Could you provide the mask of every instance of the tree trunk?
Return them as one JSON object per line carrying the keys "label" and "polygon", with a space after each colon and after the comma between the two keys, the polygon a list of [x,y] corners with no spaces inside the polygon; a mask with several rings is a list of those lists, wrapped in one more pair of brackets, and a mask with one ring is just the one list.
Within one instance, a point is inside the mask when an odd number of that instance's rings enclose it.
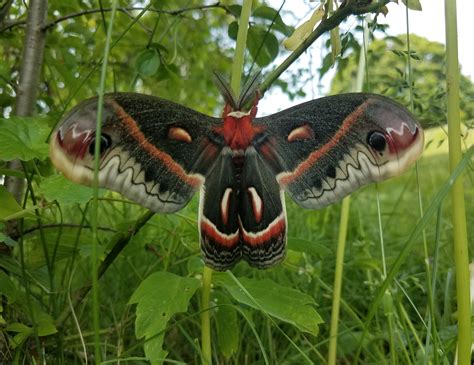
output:
{"label": "tree trunk", "polygon": [[[25,38],[20,72],[18,89],[16,91],[17,95],[15,109],[15,114],[19,116],[29,116],[33,115],[35,111],[37,94],[42,65],[46,34],[44,30],[47,17],[47,0],[31,0],[29,4],[27,21],[25,33]],[[18,202],[21,203],[24,187],[24,179],[9,177],[5,177],[5,186],[13,195]],[[14,169],[21,169],[21,162],[17,160],[9,162],[8,167]]]}

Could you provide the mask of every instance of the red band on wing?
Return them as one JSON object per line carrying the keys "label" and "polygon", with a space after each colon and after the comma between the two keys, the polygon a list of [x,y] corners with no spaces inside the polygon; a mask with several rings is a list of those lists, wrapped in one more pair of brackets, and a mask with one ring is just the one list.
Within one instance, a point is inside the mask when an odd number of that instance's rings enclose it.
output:
{"label": "red band on wing", "polygon": [[201,235],[206,236],[210,238],[215,242],[225,247],[229,248],[233,248],[238,244],[239,240],[239,233],[238,231],[232,234],[227,235],[219,231],[208,219],[203,216],[201,219],[200,228]]}
{"label": "red band on wing", "polygon": [[108,100],[112,105],[116,114],[119,118],[129,133],[138,143],[145,150],[152,156],[163,162],[167,167],[170,172],[174,174],[180,179],[187,184],[194,187],[202,184],[203,179],[197,176],[188,175],[181,165],[175,162],[171,156],[157,148],[157,147],[149,142],[138,126],[136,122],[118,103],[113,100]]}
{"label": "red band on wing", "polygon": [[307,170],[313,166],[315,162],[325,155],[338,144],[340,140],[357,121],[359,119],[366,109],[369,101],[365,101],[354,111],[346,117],[340,127],[332,138],[320,148],[314,151],[291,172],[278,174],[278,182],[282,185],[288,185],[300,176]]}
{"label": "red band on wing", "polygon": [[244,242],[249,245],[253,246],[262,245],[269,241],[273,238],[285,234],[286,227],[286,223],[285,212],[283,212],[263,230],[259,232],[255,233],[249,233],[243,228],[241,223],[240,226],[241,234]]}

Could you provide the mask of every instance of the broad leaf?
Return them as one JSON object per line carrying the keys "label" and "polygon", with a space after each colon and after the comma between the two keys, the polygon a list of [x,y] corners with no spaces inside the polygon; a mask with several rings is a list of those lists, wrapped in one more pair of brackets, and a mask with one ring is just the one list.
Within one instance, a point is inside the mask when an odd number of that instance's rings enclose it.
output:
{"label": "broad leaf", "polygon": [[142,76],[148,77],[154,75],[158,70],[161,63],[160,57],[156,49],[151,48],[143,50],[137,57],[136,64],[137,72]]}
{"label": "broad leaf", "polygon": [[167,353],[162,347],[167,323],[174,314],[186,311],[190,300],[200,284],[199,279],[181,277],[167,272],[157,272],[146,278],[139,286],[133,294],[128,304],[137,304],[135,327],[135,332],[138,339],[145,338],[144,350],[146,355],[150,360],[152,364],[158,364],[166,357]]}
{"label": "broad leaf", "polygon": [[288,249],[300,252],[305,252],[309,254],[316,255],[320,257],[324,257],[331,253],[331,250],[324,245],[319,243],[310,241],[305,239],[294,237],[288,237]]}
{"label": "broad leaf", "polygon": [[45,118],[21,117],[15,117],[8,119],[0,119],[0,160],[9,161],[15,159],[19,159],[25,161],[31,160],[36,158],[42,160],[48,157],[48,145],[46,142],[50,129]]}
{"label": "broad leaf", "polygon": [[272,33],[268,32],[267,28],[259,26],[252,26],[248,28],[247,47],[252,57],[259,66],[261,67],[265,66],[269,64],[276,58],[278,54],[279,44],[277,39]]}
{"label": "broad leaf", "polygon": [[232,40],[237,40],[238,29],[238,25],[237,21],[234,21],[230,23],[228,27],[228,34],[229,38],[234,39]]}
{"label": "broad leaf", "polygon": [[12,323],[5,328],[5,331],[11,332],[15,332],[16,333],[10,341],[10,345],[13,349],[21,345],[29,336],[33,334],[33,329],[21,323],[14,322],[16,323]]}
{"label": "broad leaf", "polygon": [[323,322],[320,316],[315,309],[316,303],[312,297],[292,288],[282,286],[268,279],[261,280],[246,278],[240,278],[239,280],[243,288],[236,283],[232,278],[224,274],[217,274],[214,281],[225,288],[235,300],[250,307],[261,310],[270,315],[278,319],[296,326],[300,330],[315,335],[318,333],[318,324]]}
{"label": "broad leaf", "polygon": [[[61,204],[87,203],[93,196],[93,188],[74,183],[67,179],[62,175],[57,174],[50,176],[42,181],[39,191],[47,201],[56,201]],[[99,189],[99,196],[103,196],[106,190],[102,189]]]}
{"label": "broad leaf", "polygon": [[0,220],[2,220],[12,215],[21,211],[22,211],[22,209],[10,192],[3,186],[0,186],[0,202],[1,200],[0,209]]}
{"label": "broad leaf", "polygon": [[9,237],[2,232],[0,232],[0,242],[4,243],[8,246],[13,247],[17,244],[17,242]]}
{"label": "broad leaf", "polygon": [[228,5],[227,8],[231,14],[235,16],[237,18],[239,18],[241,14],[242,8],[242,6],[240,5]]}
{"label": "broad leaf", "polygon": [[321,5],[314,11],[310,19],[302,24],[298,27],[296,29],[290,37],[283,41],[284,47],[289,50],[295,50],[311,33],[316,25],[322,18],[324,14],[324,7]]}
{"label": "broad leaf", "polygon": [[289,37],[293,31],[293,28],[286,25],[283,21],[280,15],[277,10],[268,6],[260,6],[252,12],[252,16],[272,21],[274,22],[272,29],[280,32]]}

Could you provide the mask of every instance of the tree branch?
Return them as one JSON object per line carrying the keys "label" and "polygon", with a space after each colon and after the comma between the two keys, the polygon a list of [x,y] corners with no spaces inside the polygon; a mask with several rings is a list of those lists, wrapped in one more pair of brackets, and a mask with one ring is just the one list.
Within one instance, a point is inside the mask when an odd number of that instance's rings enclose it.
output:
{"label": "tree branch", "polygon": [[[180,9],[172,10],[163,10],[150,8],[148,11],[165,14],[173,16],[179,16],[186,12],[197,10],[204,10],[214,8],[219,8],[223,9],[227,12],[229,12],[226,6],[219,3],[221,2],[216,2],[216,3],[207,5],[195,6]],[[95,9],[88,9],[62,16],[55,19],[46,24],[43,28],[43,30],[48,30],[51,28],[64,21],[86,15],[104,12],[110,12],[111,8],[99,8]],[[15,27],[25,25],[26,21],[17,21],[9,24],[0,29],[0,33],[4,31],[9,30]],[[144,7],[118,7],[117,10],[128,15],[130,11],[141,11],[145,9]]]}
{"label": "tree branch", "polygon": [[13,0],[6,0],[5,3],[0,6],[0,24],[2,24],[7,16],[9,12],[9,10],[13,2]]}
{"label": "tree branch", "polygon": [[360,5],[360,0],[347,0],[328,18],[324,18],[308,37],[303,41],[299,47],[295,50],[274,70],[270,72],[260,87],[260,91],[262,95],[266,92],[274,81],[294,62],[298,59],[301,54],[323,34],[338,26],[343,21],[351,15],[360,15],[373,12],[378,12],[391,0],[381,0],[362,5]]}

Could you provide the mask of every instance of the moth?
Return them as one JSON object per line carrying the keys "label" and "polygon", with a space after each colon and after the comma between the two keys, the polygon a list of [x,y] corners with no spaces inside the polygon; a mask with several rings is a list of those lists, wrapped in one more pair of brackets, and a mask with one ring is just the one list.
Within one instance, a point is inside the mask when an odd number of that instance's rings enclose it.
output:
{"label": "moth", "polygon": [[[226,100],[222,118],[215,118],[161,98],[135,93],[113,93],[105,95],[100,148],[99,185],[121,193],[128,198],[157,213],[173,213],[183,208],[196,192],[200,191],[198,223],[202,256],[206,265],[220,271],[230,269],[242,258],[251,266],[264,269],[284,260],[287,238],[287,224],[284,191],[302,208],[318,209],[340,200],[361,186],[397,175],[406,170],[421,154],[423,147],[423,131],[413,116],[402,106],[386,97],[364,93],[352,93],[325,97],[307,102],[268,116],[257,118],[259,74],[249,78],[239,97],[235,97],[223,76],[216,74],[216,82]],[[71,110],[57,127],[49,143],[52,163],[68,178],[80,184],[93,184],[94,152],[98,97],[84,101]]]}

